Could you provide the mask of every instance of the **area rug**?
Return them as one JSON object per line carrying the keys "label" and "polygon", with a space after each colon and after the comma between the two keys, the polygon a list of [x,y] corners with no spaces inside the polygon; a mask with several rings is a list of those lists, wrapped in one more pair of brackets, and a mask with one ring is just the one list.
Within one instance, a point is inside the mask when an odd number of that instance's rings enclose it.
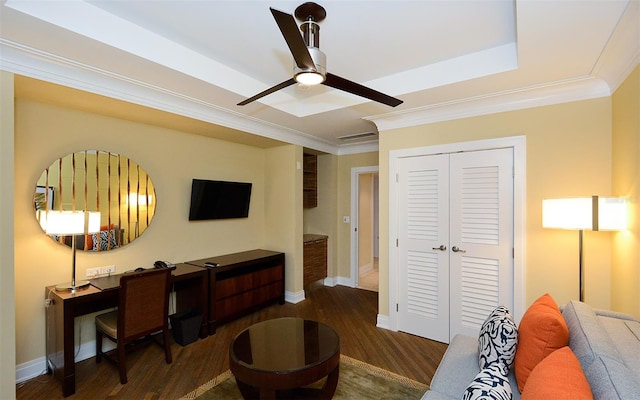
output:
{"label": "area rug", "polygon": [[[341,355],[339,380],[333,399],[418,399],[429,389],[427,385],[393,373],[346,356]],[[193,399],[204,400],[214,399],[219,400],[238,400],[243,399],[238,389],[233,375],[229,369],[220,375],[184,396],[179,400],[189,400]]]}

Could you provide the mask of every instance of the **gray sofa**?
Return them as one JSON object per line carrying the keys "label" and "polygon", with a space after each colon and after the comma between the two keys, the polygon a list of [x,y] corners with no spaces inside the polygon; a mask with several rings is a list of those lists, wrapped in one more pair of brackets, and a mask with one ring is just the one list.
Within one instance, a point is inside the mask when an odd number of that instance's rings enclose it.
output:
{"label": "gray sofa", "polygon": [[[640,399],[640,320],[627,315],[609,311],[595,310],[585,303],[572,301],[563,307],[562,314],[569,329],[569,346],[578,359],[596,400],[629,399]],[[450,344],[431,382],[430,389],[421,399],[426,400],[438,400],[461,399],[467,387],[479,372],[478,359],[478,338],[464,335],[457,335]],[[514,399],[520,399],[520,394],[512,367],[508,376]]]}

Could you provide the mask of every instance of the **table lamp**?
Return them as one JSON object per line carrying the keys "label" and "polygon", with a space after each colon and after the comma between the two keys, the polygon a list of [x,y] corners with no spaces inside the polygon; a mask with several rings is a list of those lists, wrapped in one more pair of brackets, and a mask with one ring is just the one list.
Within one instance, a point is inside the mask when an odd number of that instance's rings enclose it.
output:
{"label": "table lamp", "polygon": [[70,235],[72,238],[72,278],[71,282],[59,285],[54,288],[59,291],[64,290],[74,292],[78,289],[88,285],[89,281],[84,281],[76,282],[76,235],[83,235],[100,232],[100,212],[76,211],[47,211],[45,216],[40,217],[41,226],[45,227],[45,232],[50,235]]}
{"label": "table lamp", "polygon": [[573,230],[579,230],[579,300],[584,302],[583,240],[583,230],[604,231],[624,230],[627,226],[627,209],[626,198],[616,198],[592,196],[592,197],[552,199],[544,199],[542,207],[543,220],[542,224],[543,228],[549,228]]}

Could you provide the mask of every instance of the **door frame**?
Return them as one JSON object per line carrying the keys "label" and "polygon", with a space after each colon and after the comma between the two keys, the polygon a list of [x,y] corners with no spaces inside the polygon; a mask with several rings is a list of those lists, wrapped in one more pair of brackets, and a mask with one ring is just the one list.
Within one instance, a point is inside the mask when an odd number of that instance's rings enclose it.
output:
{"label": "door frame", "polygon": [[397,331],[398,327],[397,309],[398,299],[398,253],[397,240],[399,236],[398,227],[398,193],[397,170],[399,159],[409,157],[469,151],[477,151],[504,148],[512,148],[514,159],[514,203],[513,238],[514,242],[513,279],[514,310],[510,310],[518,323],[525,311],[526,299],[526,153],[526,135],[510,137],[482,140],[394,150],[389,152],[389,280],[389,296],[388,300],[389,318],[389,329]]}
{"label": "door frame", "polygon": [[350,227],[351,233],[350,266],[350,279],[349,286],[355,288],[358,286],[359,275],[358,270],[359,233],[357,229],[358,225],[359,205],[359,175],[364,174],[379,173],[379,166],[375,166],[355,167],[351,168],[351,208],[350,212],[351,216],[351,223]]}

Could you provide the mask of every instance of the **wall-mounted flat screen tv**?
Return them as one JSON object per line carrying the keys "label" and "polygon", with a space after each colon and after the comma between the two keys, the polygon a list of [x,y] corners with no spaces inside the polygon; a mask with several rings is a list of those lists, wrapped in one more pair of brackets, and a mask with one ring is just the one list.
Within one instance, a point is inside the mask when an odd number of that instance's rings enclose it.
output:
{"label": "wall-mounted flat screen tv", "polygon": [[246,218],[249,212],[252,183],[220,181],[197,179],[192,179],[191,199],[189,217],[189,221],[200,220]]}

